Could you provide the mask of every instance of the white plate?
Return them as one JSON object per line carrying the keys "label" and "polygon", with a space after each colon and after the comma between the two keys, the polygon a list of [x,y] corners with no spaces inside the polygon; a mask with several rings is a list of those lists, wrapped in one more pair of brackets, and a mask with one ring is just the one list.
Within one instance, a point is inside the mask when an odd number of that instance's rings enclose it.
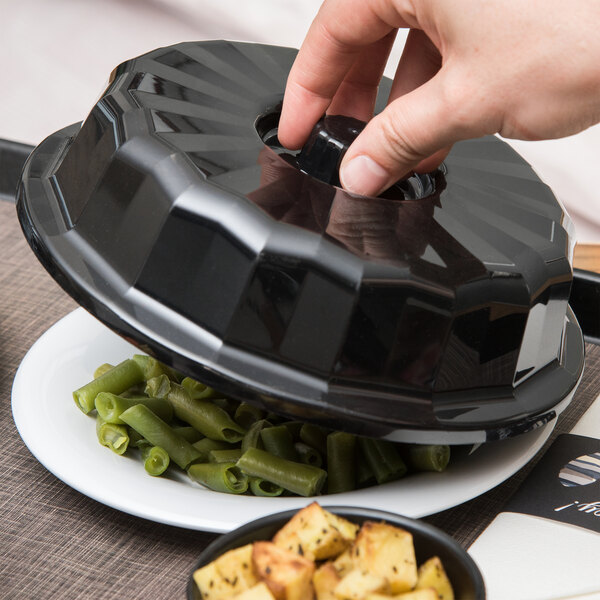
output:
{"label": "white plate", "polygon": [[[72,400],[72,391],[89,381],[95,368],[105,362],[117,363],[138,351],[80,308],[66,316],[42,335],[25,356],[15,377],[12,393],[12,411],[19,434],[35,457],[58,478],[82,493],[113,508],[154,521],[186,528],[219,532],[225,532],[253,519],[275,512],[305,506],[306,498],[264,498],[223,494],[210,491],[188,480],[184,474],[163,478],[153,478],[147,475],[138,459],[118,456],[98,444],[95,433],[95,418],[82,413]],[[390,484],[321,498],[323,504],[371,507],[415,517],[426,516],[462,503],[498,485],[530,460],[548,438],[553,427],[553,422],[545,427],[513,439],[484,445],[472,455],[455,460],[444,473],[422,473]]]}

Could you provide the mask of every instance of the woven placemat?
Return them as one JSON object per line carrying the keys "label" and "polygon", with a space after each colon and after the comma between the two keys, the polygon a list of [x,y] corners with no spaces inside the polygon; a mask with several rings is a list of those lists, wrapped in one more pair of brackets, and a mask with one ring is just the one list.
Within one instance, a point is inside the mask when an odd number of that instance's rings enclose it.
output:
{"label": "woven placemat", "polygon": [[[23,444],[14,426],[10,405],[11,386],[17,368],[29,348],[47,328],[76,307],[40,266],[22,236],[13,205],[2,202],[0,209],[0,438],[3,442],[4,461],[0,476],[0,597],[6,599],[123,598],[129,600],[143,599],[184,598],[188,574],[199,553],[216,536],[206,533],[186,530],[158,524],[128,515],[102,505],[65,485],[42,467]],[[528,466],[502,485],[472,501],[427,519],[455,537],[466,547],[499,511],[532,465]],[[575,399],[559,421],[555,432],[568,431],[598,393],[599,347],[588,346],[587,370]]]}

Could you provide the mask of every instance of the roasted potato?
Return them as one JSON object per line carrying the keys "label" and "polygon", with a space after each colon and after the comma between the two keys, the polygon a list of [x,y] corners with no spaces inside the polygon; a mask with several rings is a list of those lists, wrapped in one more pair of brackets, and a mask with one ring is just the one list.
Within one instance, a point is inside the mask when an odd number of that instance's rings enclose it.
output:
{"label": "roasted potato", "polygon": [[295,514],[275,535],[272,541],[259,541],[228,552],[194,573],[194,578],[205,600],[383,600],[392,598],[398,600],[455,600],[452,586],[439,558],[433,557],[417,568],[412,534],[404,529],[382,522],[365,521],[361,527],[322,508],[315,502]]}
{"label": "roasted potato", "polygon": [[385,578],[389,581],[391,594],[395,594],[410,591],[414,588],[417,582],[417,568],[412,536],[409,532],[399,528],[382,522],[378,523],[367,520],[362,526],[354,544],[352,552],[353,560],[356,568]]}
{"label": "roasted potato", "polygon": [[234,597],[234,600],[276,600],[266,584],[263,582],[261,582],[256,585],[242,593]]}
{"label": "roasted potato", "polygon": [[389,582],[385,577],[358,569],[354,569],[345,576],[336,586],[334,592],[336,600],[363,600],[370,594],[376,592],[388,592],[390,587]]}
{"label": "roasted potato", "polygon": [[210,564],[197,570],[193,576],[203,598],[207,600],[221,600],[230,599],[236,595],[254,586],[258,581],[254,574],[252,563],[252,544],[248,545],[226,552]]}
{"label": "roasted potato", "polygon": [[252,559],[256,576],[267,585],[276,600],[311,600],[314,596],[312,580],[315,569],[314,562],[291,551],[278,547],[273,542],[260,541],[253,544]]}
{"label": "roasted potato", "polygon": [[318,503],[314,502],[301,510],[274,536],[273,541],[277,546],[290,550],[313,560],[322,560],[337,556],[351,545],[355,538],[358,530],[358,526],[325,510]]}
{"label": "roasted potato", "polygon": [[336,600],[334,589],[341,580],[341,578],[333,563],[329,561],[320,566],[315,572],[313,576],[313,586],[317,600]]}
{"label": "roasted potato", "polygon": [[454,600],[454,595],[452,587],[440,559],[436,556],[431,558],[421,565],[418,570],[418,577],[415,589],[432,588],[438,593],[439,600]]}

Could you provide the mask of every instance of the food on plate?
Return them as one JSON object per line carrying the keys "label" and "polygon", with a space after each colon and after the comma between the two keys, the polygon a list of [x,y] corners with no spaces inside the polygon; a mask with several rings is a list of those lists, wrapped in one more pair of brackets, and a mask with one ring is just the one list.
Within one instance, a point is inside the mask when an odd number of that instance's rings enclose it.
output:
{"label": "food on plate", "polygon": [[298,512],[270,540],[259,540],[223,554],[194,572],[193,578],[203,600],[385,600],[391,598],[402,600],[454,600],[454,592],[440,559],[435,555],[417,568],[412,533],[384,522],[366,521],[359,526],[322,508],[318,503],[314,502]]}
{"label": "food on plate", "polygon": [[450,459],[449,446],[396,444],[385,440],[362,437],[295,420],[287,420],[250,404],[223,397],[211,388],[191,378],[182,376],[169,367],[146,355],[135,355],[115,366],[105,363],[96,369],[93,380],[72,392],[76,404],[84,414],[96,413],[97,436],[100,443],[118,454],[139,452],[146,471],[154,477],[176,468],[186,472],[191,480],[215,491],[262,496],[298,495],[303,496],[340,493],[398,479],[408,473],[420,471],[444,471]]}

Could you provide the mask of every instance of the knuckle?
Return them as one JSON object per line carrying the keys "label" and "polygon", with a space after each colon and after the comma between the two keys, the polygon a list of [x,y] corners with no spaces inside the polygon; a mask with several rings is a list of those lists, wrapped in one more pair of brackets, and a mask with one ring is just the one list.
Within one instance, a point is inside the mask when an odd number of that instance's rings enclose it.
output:
{"label": "knuckle", "polygon": [[390,111],[390,114],[381,119],[380,126],[381,142],[387,150],[387,154],[394,162],[404,164],[414,164],[424,157],[422,152],[419,148],[418,140],[412,138],[411,132],[412,128],[408,126],[407,119],[405,115]]}

